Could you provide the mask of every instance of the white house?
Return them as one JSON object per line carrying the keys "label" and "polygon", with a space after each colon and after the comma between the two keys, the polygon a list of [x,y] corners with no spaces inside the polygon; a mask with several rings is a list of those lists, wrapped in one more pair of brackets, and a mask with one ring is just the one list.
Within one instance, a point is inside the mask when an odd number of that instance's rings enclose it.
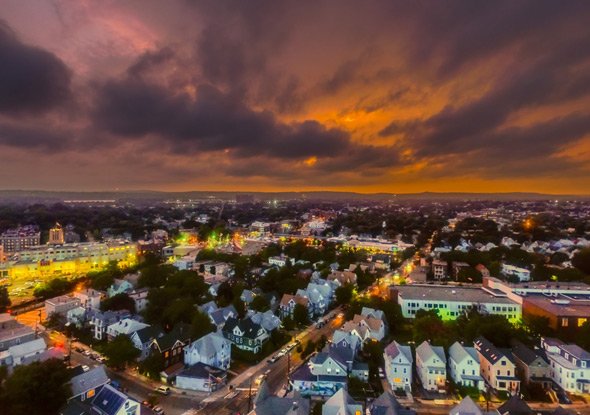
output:
{"label": "white house", "polygon": [[550,362],[550,375],[553,380],[567,392],[581,394],[590,393],[590,353],[575,344],[566,344],[556,341],[552,348],[543,344]]}
{"label": "white house", "polygon": [[483,391],[485,388],[484,380],[480,374],[480,366],[479,357],[474,347],[465,346],[458,342],[455,342],[449,349],[449,354],[448,363],[450,376],[457,385],[470,387],[474,387]]}
{"label": "white house", "polygon": [[220,335],[216,333],[210,333],[191,343],[191,344],[184,349],[184,364],[190,366],[200,363],[199,362],[219,369],[228,370],[231,362],[231,342]]}
{"label": "white house", "polygon": [[283,267],[287,265],[288,262],[291,266],[295,264],[295,259],[289,257],[284,255],[279,255],[281,256],[272,256],[268,258],[268,262],[270,265],[274,265],[278,267]]}
{"label": "white house", "polygon": [[518,278],[519,282],[525,282],[530,281],[531,277],[530,276],[531,272],[528,269],[508,264],[502,264],[502,273],[508,276],[513,276]]}
{"label": "white house", "polygon": [[393,390],[400,389],[411,391],[413,362],[412,352],[410,346],[398,344],[395,340],[385,348],[384,353],[385,371],[388,382]]}
{"label": "white house", "polygon": [[107,327],[107,335],[110,340],[116,337],[121,334],[129,336],[135,332],[140,330],[149,326],[149,325],[130,318],[125,318],[112,324]]}
{"label": "white house", "polygon": [[227,375],[224,370],[214,367],[199,362],[185,369],[176,376],[176,386],[181,389],[195,390],[196,391],[211,392],[216,390],[225,383]]}
{"label": "white house", "polygon": [[104,295],[100,292],[91,288],[88,288],[80,291],[74,291],[73,296],[79,299],[81,306],[87,309],[99,309],[101,300]]}
{"label": "white house", "polygon": [[416,367],[418,376],[420,379],[424,389],[432,391],[439,391],[444,389],[446,385],[446,359],[444,349],[439,346],[432,346],[429,342],[425,341],[416,348]]}

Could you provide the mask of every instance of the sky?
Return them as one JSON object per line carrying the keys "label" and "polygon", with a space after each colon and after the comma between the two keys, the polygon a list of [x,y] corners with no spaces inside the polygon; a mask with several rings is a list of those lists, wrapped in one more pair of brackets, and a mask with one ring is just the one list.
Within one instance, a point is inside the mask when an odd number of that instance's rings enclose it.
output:
{"label": "sky", "polygon": [[105,0],[0,0],[0,189],[81,190],[201,190],[290,191],[331,190],[365,192],[529,192],[590,194],[590,2],[583,0],[436,1],[352,0],[277,1]]}

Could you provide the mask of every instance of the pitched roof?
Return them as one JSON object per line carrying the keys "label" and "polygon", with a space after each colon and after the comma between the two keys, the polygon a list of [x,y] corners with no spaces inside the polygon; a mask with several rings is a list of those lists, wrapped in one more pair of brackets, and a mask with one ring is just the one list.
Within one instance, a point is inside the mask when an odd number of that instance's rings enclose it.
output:
{"label": "pitched roof", "polygon": [[309,301],[309,299],[300,295],[296,295],[284,294],[280,302],[281,307],[282,306],[287,306],[292,299],[296,304],[300,304],[306,306],[307,308]]}
{"label": "pitched roof", "polygon": [[509,415],[528,415],[533,413],[533,412],[526,402],[516,395],[510,397],[510,398],[496,410],[502,415],[508,414]]}
{"label": "pitched roof", "polygon": [[482,415],[482,411],[469,396],[466,396],[461,402],[450,410],[449,415]]}
{"label": "pitched roof", "polygon": [[310,412],[310,401],[301,397],[299,393],[295,392],[294,396],[281,398],[270,394],[266,382],[263,382],[256,396],[254,403],[254,413],[257,415],[308,415]]}
{"label": "pitched roof", "polygon": [[527,365],[531,364],[536,360],[540,358],[545,361],[544,357],[534,351],[522,343],[517,341],[513,346],[512,351],[513,356],[521,361]]}
{"label": "pitched roof", "polygon": [[474,343],[476,349],[485,359],[494,364],[499,361],[503,357],[507,357],[503,352],[485,338],[481,336],[475,340]]}
{"label": "pitched roof", "polygon": [[351,396],[347,392],[345,388],[341,388],[331,397],[325,402],[322,408],[322,415],[354,415],[358,411],[362,411],[362,404],[353,400]]}
{"label": "pitched roof", "polygon": [[479,357],[476,352],[475,348],[466,346],[456,341],[449,349],[449,358],[457,362],[461,362],[465,359],[470,358],[474,360],[475,362],[479,363]]}
{"label": "pitched roof", "polygon": [[438,357],[442,363],[446,363],[446,359],[443,347],[437,346],[432,346],[429,342],[425,341],[419,345],[416,349],[416,355],[419,356],[423,363],[425,362],[434,356]]}
{"label": "pitched roof", "polygon": [[193,342],[187,347],[189,351],[196,350],[200,356],[211,358],[215,356],[219,350],[221,350],[224,344],[228,347],[231,347],[231,342],[223,337],[216,333],[210,333],[206,335]]}
{"label": "pitched roof", "polygon": [[414,415],[417,413],[411,409],[407,409],[401,406],[397,400],[394,395],[386,391],[381,394],[378,398],[373,401],[369,409],[370,415]]}
{"label": "pitched roof", "polygon": [[172,348],[177,341],[181,341],[182,343],[186,343],[190,338],[190,332],[191,328],[188,324],[182,323],[178,323],[170,332],[158,337],[154,339],[158,346],[161,351],[166,350]]}
{"label": "pitched roof", "polygon": [[395,359],[400,353],[406,358],[408,362],[413,363],[413,358],[410,346],[406,345],[402,345],[393,340],[384,350],[384,354],[388,355],[390,358]]}
{"label": "pitched roof", "polygon": [[244,333],[242,337],[254,339],[258,336],[258,331],[263,327],[258,324],[254,323],[250,318],[246,318],[239,320],[233,317],[228,318],[224,327],[223,328],[223,333],[228,333],[233,332],[233,330],[236,326]]}
{"label": "pitched roof", "polygon": [[161,327],[157,326],[147,326],[135,332],[135,333],[138,337],[141,343],[146,343],[164,333]]}
{"label": "pitched roof", "polygon": [[[103,387],[92,401],[92,405],[100,410],[104,413],[108,415],[115,415],[120,409],[127,400],[128,399],[127,395],[126,395],[107,384]],[[135,404],[139,405],[138,403]]]}
{"label": "pitched roof", "polygon": [[73,377],[70,381],[72,393],[72,397],[75,397],[85,392],[99,387],[106,384],[110,381],[105,371],[104,366],[100,365],[91,369],[90,370],[79,375]]}
{"label": "pitched roof", "polygon": [[563,345],[562,344],[561,349],[565,351],[571,355],[579,360],[590,360],[590,353],[585,350],[579,346],[575,344],[566,344],[568,345]]}

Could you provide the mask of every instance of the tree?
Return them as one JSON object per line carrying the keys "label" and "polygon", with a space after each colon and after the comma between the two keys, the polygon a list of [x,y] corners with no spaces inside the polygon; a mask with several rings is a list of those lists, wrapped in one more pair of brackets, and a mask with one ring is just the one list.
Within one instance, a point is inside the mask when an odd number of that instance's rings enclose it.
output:
{"label": "tree", "polygon": [[119,293],[112,297],[106,299],[101,302],[100,307],[101,311],[114,310],[112,311],[123,310],[129,310],[131,313],[135,313],[135,303],[133,299],[129,297],[128,293]]}
{"label": "tree", "polygon": [[265,296],[261,295],[256,295],[250,304],[249,308],[255,311],[264,312],[270,309],[270,306],[269,302]]}
{"label": "tree", "polygon": [[150,378],[154,380],[160,380],[160,371],[164,370],[165,362],[163,356],[159,351],[155,351],[149,356],[144,360],[140,363],[139,369],[140,373],[144,374]]}
{"label": "tree", "polygon": [[302,326],[307,324],[309,320],[307,307],[301,304],[297,303],[294,308],[293,313],[293,320],[297,325]]}
{"label": "tree", "polygon": [[122,334],[115,337],[111,342],[107,343],[104,347],[103,353],[107,359],[108,365],[116,369],[124,369],[128,363],[133,363],[140,355],[140,350],[136,348],[128,336]]}
{"label": "tree", "polygon": [[575,254],[572,260],[572,265],[573,265],[584,273],[590,276],[590,248],[586,248],[581,250]]}
{"label": "tree", "polygon": [[338,305],[349,304],[351,301],[353,297],[353,292],[354,288],[352,284],[348,284],[343,286],[339,287],[335,290],[336,304]]}
{"label": "tree", "polygon": [[458,273],[457,279],[459,282],[476,283],[482,283],[482,276],[480,272],[474,268],[470,267],[461,267]]}
{"label": "tree", "polygon": [[69,371],[61,360],[51,359],[43,362],[37,362],[27,365],[17,366],[12,374],[4,383],[0,395],[0,406],[2,413],[9,415],[24,414],[41,415],[45,414],[58,413],[60,408],[64,406],[71,392],[68,382],[70,378]]}
{"label": "tree", "polygon": [[214,325],[211,322],[208,315],[198,310],[193,315],[191,330],[191,339],[198,339],[207,334],[214,331],[215,329]]}
{"label": "tree", "polygon": [[11,305],[11,300],[10,300],[7,288],[5,286],[1,286],[3,287],[0,287],[0,313],[5,313]]}

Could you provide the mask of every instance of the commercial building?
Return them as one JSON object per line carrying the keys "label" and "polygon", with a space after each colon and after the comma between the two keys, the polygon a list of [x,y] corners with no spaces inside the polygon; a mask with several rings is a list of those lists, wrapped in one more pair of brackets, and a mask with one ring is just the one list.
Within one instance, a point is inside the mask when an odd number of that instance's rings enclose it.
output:
{"label": "commercial building", "polygon": [[131,265],[135,263],[137,254],[136,244],[125,240],[115,240],[102,243],[87,243],[37,246],[26,249],[13,255],[9,262],[2,265],[7,277],[15,278],[24,277],[51,276],[56,275],[84,273],[104,267],[111,261],[115,261],[121,265]]}
{"label": "commercial building", "polygon": [[401,306],[403,317],[408,318],[414,318],[418,310],[437,310],[442,319],[452,320],[472,309],[476,310],[483,314],[492,314],[505,316],[509,321],[518,322],[522,316],[521,305],[508,298],[504,293],[482,287],[478,288],[442,285],[414,285],[395,286],[392,291],[393,298],[397,298],[397,303]]}
{"label": "commercial building", "polygon": [[31,247],[40,245],[40,232],[37,226],[30,225],[19,227],[19,228],[7,230],[0,235],[0,245],[3,246],[5,254],[9,254],[22,251]]}
{"label": "commercial building", "polygon": [[484,286],[489,290],[503,293],[511,300],[522,305],[522,313],[525,320],[537,317],[543,317],[547,319],[549,326],[558,333],[573,338],[579,329],[590,317],[590,285],[578,282],[529,282],[525,284],[512,284],[501,281],[495,278],[484,278]]}
{"label": "commercial building", "polygon": [[49,230],[49,237],[48,244],[53,245],[61,245],[65,243],[65,240],[64,231],[62,227],[58,222],[54,227]]}

